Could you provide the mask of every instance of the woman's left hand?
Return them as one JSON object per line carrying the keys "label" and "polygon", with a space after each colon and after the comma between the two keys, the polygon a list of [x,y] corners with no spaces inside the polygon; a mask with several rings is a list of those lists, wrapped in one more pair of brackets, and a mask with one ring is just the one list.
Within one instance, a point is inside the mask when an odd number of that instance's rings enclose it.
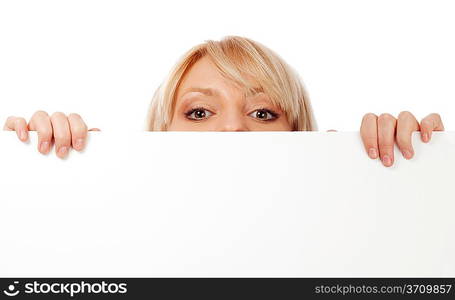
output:
{"label": "woman's left hand", "polygon": [[379,156],[384,166],[389,167],[393,165],[394,159],[394,149],[395,137],[398,146],[403,155],[407,159],[412,159],[414,152],[412,145],[412,132],[417,131],[421,131],[421,138],[424,143],[429,143],[433,131],[444,131],[444,127],[440,115],[436,113],[432,113],[422,119],[420,125],[414,115],[407,111],[403,111],[396,118],[386,112],[378,116],[372,113],[365,114],[362,120],[360,131],[361,136],[367,153],[370,158],[375,159]]}

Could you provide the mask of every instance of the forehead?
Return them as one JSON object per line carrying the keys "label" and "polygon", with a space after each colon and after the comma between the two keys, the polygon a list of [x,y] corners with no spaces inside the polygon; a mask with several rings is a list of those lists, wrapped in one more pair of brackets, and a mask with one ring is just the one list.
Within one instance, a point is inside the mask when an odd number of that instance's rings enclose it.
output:
{"label": "forehead", "polygon": [[190,88],[202,88],[200,89],[219,87],[219,86],[232,88],[233,84],[223,77],[212,60],[208,57],[204,56],[195,63],[191,67],[186,73],[183,77],[179,86],[177,93],[179,94]]}
{"label": "forehead", "polygon": [[[189,91],[198,91],[204,93],[209,94],[215,91],[227,93],[245,93],[246,89],[241,87],[232,80],[222,75],[217,67],[210,57],[206,55],[193,64],[190,69],[186,72],[181,81],[177,90],[177,97],[179,97],[183,94]],[[262,92],[262,88],[256,87],[253,93]],[[249,82],[254,82],[250,77]]]}

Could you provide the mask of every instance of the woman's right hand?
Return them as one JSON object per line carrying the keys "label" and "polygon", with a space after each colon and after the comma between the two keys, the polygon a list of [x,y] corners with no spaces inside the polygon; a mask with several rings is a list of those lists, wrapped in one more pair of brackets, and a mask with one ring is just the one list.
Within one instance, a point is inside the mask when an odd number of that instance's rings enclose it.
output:
{"label": "woman's right hand", "polygon": [[55,140],[56,153],[58,157],[63,158],[67,156],[71,147],[78,151],[82,151],[86,145],[88,131],[101,131],[97,128],[89,129],[79,114],[72,113],[67,116],[63,113],[57,112],[49,116],[45,111],[36,111],[28,124],[24,118],[11,116],[5,122],[4,130],[11,131],[15,131],[19,139],[24,142],[28,140],[28,131],[37,131],[38,135],[38,151],[43,154],[48,154],[52,147],[52,141]]}

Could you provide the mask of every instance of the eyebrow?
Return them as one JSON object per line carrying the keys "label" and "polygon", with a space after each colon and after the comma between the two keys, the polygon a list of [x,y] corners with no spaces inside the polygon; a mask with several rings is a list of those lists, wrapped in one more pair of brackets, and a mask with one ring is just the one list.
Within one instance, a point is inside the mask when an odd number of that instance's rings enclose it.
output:
{"label": "eyebrow", "polygon": [[206,88],[194,87],[190,87],[186,89],[181,93],[184,95],[190,92],[199,92],[203,94],[208,96],[212,96],[217,94],[219,93],[215,90],[211,88]]}
{"label": "eyebrow", "polygon": [[264,93],[264,89],[261,87],[255,87],[257,88],[252,88],[253,93],[254,91],[253,95],[259,94],[260,93]]}
{"label": "eyebrow", "polygon": [[[186,88],[182,93],[183,95],[190,92],[199,92],[205,95],[210,96],[217,95],[219,94],[217,90],[210,88],[192,87],[188,87],[190,88]],[[264,93],[264,91],[262,87],[258,87],[260,88],[253,88],[251,89],[253,92],[252,96],[262,93]]]}

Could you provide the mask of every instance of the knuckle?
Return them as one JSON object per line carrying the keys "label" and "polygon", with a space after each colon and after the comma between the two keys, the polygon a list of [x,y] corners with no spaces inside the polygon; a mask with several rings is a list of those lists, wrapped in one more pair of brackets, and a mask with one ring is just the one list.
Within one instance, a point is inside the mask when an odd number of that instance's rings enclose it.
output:
{"label": "knuckle", "polygon": [[383,113],[377,118],[381,121],[391,121],[396,119],[390,114],[388,113]]}
{"label": "knuckle", "polygon": [[25,119],[21,117],[18,117],[13,121],[17,124],[26,123],[26,120]]}
{"label": "knuckle", "polygon": [[49,116],[48,113],[42,110],[39,110],[35,112],[33,116],[40,116],[47,117]]}
{"label": "knuckle", "polygon": [[413,118],[413,114],[411,112],[407,111],[402,111],[398,116],[399,119],[406,119]]}
{"label": "knuckle", "polygon": [[64,113],[60,112],[54,112],[51,117],[51,119],[62,118],[66,117]]}
{"label": "knuckle", "polygon": [[362,119],[363,121],[371,119],[375,119],[377,118],[376,114],[369,112],[371,113],[366,113],[363,117]]}
{"label": "knuckle", "polygon": [[71,118],[82,119],[82,118],[79,114],[75,113],[70,113],[68,116],[68,118]]}
{"label": "knuckle", "polygon": [[431,116],[432,116],[437,120],[441,120],[441,117],[439,113],[432,113]]}
{"label": "knuckle", "polygon": [[430,119],[426,118],[421,121],[421,125],[425,127],[430,127],[434,124],[433,123]]}
{"label": "knuckle", "polygon": [[16,117],[14,116],[9,116],[6,121],[7,123],[11,123],[15,121]]}

